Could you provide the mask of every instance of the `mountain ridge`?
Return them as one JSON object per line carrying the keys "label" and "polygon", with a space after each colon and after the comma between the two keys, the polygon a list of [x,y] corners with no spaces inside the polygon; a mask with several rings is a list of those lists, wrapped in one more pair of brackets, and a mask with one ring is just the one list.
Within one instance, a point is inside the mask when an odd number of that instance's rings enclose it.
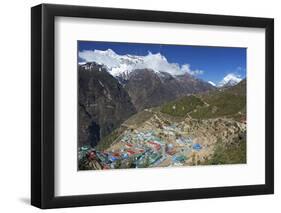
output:
{"label": "mountain ridge", "polygon": [[165,56],[160,53],[156,53],[154,54],[150,52],[146,55],[134,55],[130,54],[120,55],[116,53],[111,49],[105,50],[85,50],[79,53],[79,57],[86,62],[80,62],[80,64],[87,62],[94,62],[100,65],[102,65],[107,69],[109,73],[115,77],[121,77],[126,78],[132,71],[140,69],[149,69],[157,73],[165,72],[170,74],[174,76],[180,75],[184,75],[186,73],[197,73],[199,74],[203,72],[200,70],[191,70],[189,64],[180,65],[177,63],[172,63],[167,60]]}

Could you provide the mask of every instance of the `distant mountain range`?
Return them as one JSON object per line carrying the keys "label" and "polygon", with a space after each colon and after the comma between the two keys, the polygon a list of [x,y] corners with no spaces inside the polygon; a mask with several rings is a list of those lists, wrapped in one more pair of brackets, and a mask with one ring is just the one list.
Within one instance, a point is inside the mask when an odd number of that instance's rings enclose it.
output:
{"label": "distant mountain range", "polygon": [[[124,55],[120,55],[116,53],[110,49],[105,50],[95,50],[93,51],[89,50],[85,50],[79,53],[79,57],[89,62],[95,62],[95,63],[103,66],[111,75],[120,80],[121,83],[125,83],[123,81],[128,79],[131,73],[137,70],[147,69],[155,73],[161,74],[162,73],[170,74],[171,76],[176,77],[187,74],[199,74],[203,72],[200,70],[191,70],[188,65],[183,65],[181,66],[175,63],[169,63],[165,57],[159,53],[155,54],[150,53],[145,56],[141,56],[128,54]],[[233,86],[239,83],[242,79],[238,76],[232,73],[230,73],[223,78],[217,85],[211,81],[205,82],[210,84],[215,87]],[[86,65],[88,62],[80,62],[79,65]]]}
{"label": "distant mountain range", "polygon": [[[127,54],[125,55],[120,55],[116,53],[113,50],[109,49],[104,51],[100,50],[89,51],[85,50],[86,51],[79,52],[79,57],[84,59],[88,62],[94,62],[98,64],[103,65],[112,76],[117,77],[121,77],[126,80],[129,76],[129,74],[135,70],[144,69],[148,69],[156,73],[164,72],[168,73],[172,75],[180,75],[184,74],[184,71],[188,71],[188,67],[185,66],[181,68],[178,64],[174,63],[169,63],[165,57],[159,53],[155,54],[150,53],[145,56],[140,56]],[[83,65],[83,62],[79,63]]]}
{"label": "distant mountain range", "polygon": [[150,52],[146,56],[128,54],[124,55],[120,55],[116,53],[113,50],[109,49],[107,50],[84,50],[79,53],[79,58],[87,62],[81,62],[78,64],[82,65],[88,62],[94,62],[104,66],[112,76],[118,77],[122,77],[124,79],[128,78],[129,74],[135,70],[148,69],[156,73],[164,72],[174,76],[183,75],[187,73],[194,75],[195,74],[201,74],[204,72],[201,70],[192,70],[189,64],[185,64],[181,65],[177,63],[169,63],[166,57],[159,53],[154,54]]}

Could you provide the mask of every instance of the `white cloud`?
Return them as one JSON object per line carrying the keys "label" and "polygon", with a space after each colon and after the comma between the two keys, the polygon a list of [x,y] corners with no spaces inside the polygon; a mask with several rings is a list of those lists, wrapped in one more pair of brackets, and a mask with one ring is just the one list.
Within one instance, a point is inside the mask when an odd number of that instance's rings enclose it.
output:
{"label": "white cloud", "polygon": [[214,82],[210,81],[207,82],[213,86],[217,86],[216,85]]}
{"label": "white cloud", "polygon": [[119,63],[117,56],[116,58],[117,54],[115,52],[110,49],[106,50],[108,51],[93,50],[95,51],[89,50],[85,50],[81,52],[79,52],[79,57],[82,59],[87,62],[94,62],[112,67],[117,66]]}
{"label": "white cloud", "polygon": [[238,84],[242,79],[240,75],[238,74],[232,73],[227,74],[218,84],[218,87],[222,87],[226,85],[230,85],[231,86]]}
{"label": "white cloud", "polygon": [[189,64],[185,64],[181,66],[181,70],[184,72],[186,72],[192,75],[200,75],[204,73],[204,71],[202,70],[192,70],[190,69],[190,65]]}
{"label": "white cloud", "polygon": [[108,70],[112,75],[117,76],[124,73],[127,73],[135,69],[142,69],[146,68],[151,69],[157,72],[163,71],[169,73],[173,75],[181,75],[187,73],[194,75],[198,75],[203,74],[203,70],[194,70],[190,69],[190,64],[185,64],[181,66],[176,63],[169,63],[165,57],[159,53],[153,54],[150,51],[146,56],[126,55],[120,55],[116,54],[113,50],[109,49],[104,51],[98,50],[83,50],[78,54],[81,59],[87,62],[95,62],[102,65],[106,66]]}

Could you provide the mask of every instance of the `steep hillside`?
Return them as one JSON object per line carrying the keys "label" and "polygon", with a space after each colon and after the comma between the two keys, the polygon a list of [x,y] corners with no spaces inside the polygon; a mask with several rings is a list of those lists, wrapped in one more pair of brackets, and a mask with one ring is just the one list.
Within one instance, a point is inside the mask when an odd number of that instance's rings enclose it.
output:
{"label": "steep hillside", "polygon": [[101,66],[94,63],[79,66],[79,129],[79,145],[90,145],[94,147],[104,137],[110,133],[124,121],[136,112],[135,108],[132,103],[129,96],[120,83]]}
{"label": "steep hillside", "polygon": [[132,71],[124,87],[130,96],[133,103],[137,110],[140,111],[144,109],[161,105],[165,103],[176,99],[183,96],[190,94],[203,92],[216,89],[212,85],[206,82],[201,81],[186,73],[185,75],[173,76],[166,72],[155,73],[153,70],[145,69]]}

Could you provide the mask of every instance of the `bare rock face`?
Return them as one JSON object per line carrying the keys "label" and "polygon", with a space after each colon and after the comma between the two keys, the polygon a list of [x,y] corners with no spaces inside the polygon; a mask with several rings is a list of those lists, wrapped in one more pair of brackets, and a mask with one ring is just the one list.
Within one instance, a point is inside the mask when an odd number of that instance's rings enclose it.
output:
{"label": "bare rock face", "polygon": [[135,70],[130,74],[128,79],[125,84],[125,88],[131,98],[132,102],[138,111],[148,108],[158,106],[169,101],[175,100],[177,98],[189,94],[202,92],[216,89],[208,83],[195,78],[188,74],[183,75],[179,76],[173,76],[166,72],[162,72],[158,73],[152,71],[148,69],[141,69],[139,70]]}
{"label": "bare rock face", "polygon": [[101,139],[110,133],[120,125],[123,121],[127,119],[136,112],[136,110],[130,99],[128,93],[124,90],[123,86],[100,65],[91,62],[90,64],[80,65],[78,70],[79,74],[79,113],[78,125],[79,141],[79,146],[86,145],[96,146]]}
{"label": "bare rock face", "polygon": [[140,111],[145,108],[149,108],[155,106],[161,105],[163,102],[171,100],[175,97],[175,93],[168,88],[164,88],[168,85],[164,85],[160,76],[153,72],[144,68],[143,70],[137,70],[132,73],[131,74],[125,87],[126,90],[130,96],[133,103],[137,110]]}

